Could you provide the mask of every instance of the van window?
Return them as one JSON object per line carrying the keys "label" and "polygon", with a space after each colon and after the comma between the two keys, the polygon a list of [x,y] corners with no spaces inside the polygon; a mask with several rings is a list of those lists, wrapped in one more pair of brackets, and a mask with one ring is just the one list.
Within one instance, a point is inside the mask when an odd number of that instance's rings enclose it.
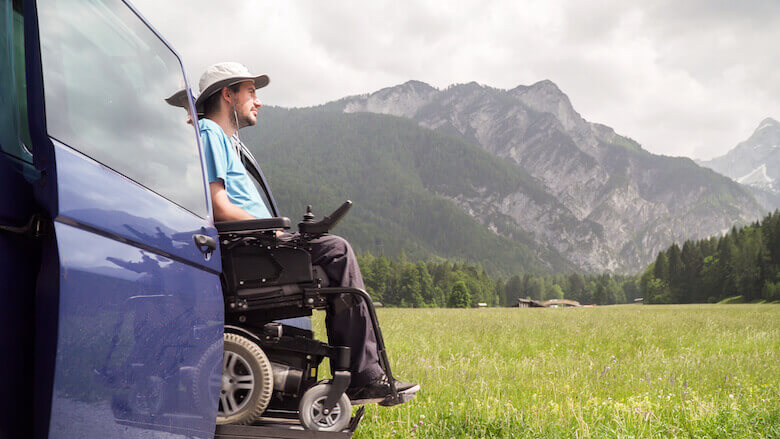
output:
{"label": "van window", "polygon": [[185,123],[184,110],[167,104],[164,100],[179,88],[183,78],[183,72],[178,58],[122,1],[115,0],[40,0],[38,4],[47,129],[50,136],[135,181],[202,217],[206,215],[206,197],[195,128]]}
{"label": "van window", "polygon": [[0,121],[5,128],[0,135],[0,150],[22,160],[32,163],[32,155],[27,147],[31,145],[28,126],[24,47],[24,29],[22,0],[14,0],[10,5],[4,1],[1,19],[11,26],[0,37],[0,83],[7,85],[0,93]]}

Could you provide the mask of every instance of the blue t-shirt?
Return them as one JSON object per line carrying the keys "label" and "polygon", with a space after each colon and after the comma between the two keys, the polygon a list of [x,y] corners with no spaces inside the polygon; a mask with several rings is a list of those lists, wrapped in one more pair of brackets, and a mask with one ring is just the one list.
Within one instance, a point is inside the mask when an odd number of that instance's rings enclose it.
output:
{"label": "blue t-shirt", "polygon": [[209,119],[203,118],[198,121],[200,131],[201,141],[205,156],[207,174],[209,182],[223,181],[228,197],[231,202],[257,218],[270,218],[271,214],[262,199],[257,189],[252,182],[237,152],[232,145],[231,140],[217,123]]}

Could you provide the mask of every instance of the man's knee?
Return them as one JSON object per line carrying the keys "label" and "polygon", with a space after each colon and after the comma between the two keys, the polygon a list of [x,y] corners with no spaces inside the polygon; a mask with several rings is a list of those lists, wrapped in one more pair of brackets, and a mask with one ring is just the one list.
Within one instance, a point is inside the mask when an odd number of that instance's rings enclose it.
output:
{"label": "man's knee", "polygon": [[351,251],[350,244],[342,237],[335,235],[326,235],[311,242],[322,247],[324,253],[334,256],[341,255],[345,255]]}

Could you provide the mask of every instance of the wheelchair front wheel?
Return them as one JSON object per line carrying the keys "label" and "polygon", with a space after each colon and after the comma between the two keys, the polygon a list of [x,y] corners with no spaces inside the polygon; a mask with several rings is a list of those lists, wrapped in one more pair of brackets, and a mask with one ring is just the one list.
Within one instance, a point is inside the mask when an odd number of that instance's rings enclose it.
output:
{"label": "wheelchair front wheel", "polygon": [[351,418],[351,403],[346,394],[342,394],[338,402],[328,414],[324,414],[324,404],[330,390],[330,384],[318,384],[305,392],[299,404],[299,418],[304,428],[316,431],[331,431],[335,432],[342,431],[348,426]]}

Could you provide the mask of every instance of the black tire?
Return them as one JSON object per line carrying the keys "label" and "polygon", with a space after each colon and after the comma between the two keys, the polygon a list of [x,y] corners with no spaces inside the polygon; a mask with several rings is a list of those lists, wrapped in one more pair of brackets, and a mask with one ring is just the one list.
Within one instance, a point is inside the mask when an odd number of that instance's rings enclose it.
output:
{"label": "black tire", "polygon": [[320,431],[331,431],[336,432],[343,431],[349,424],[351,417],[351,404],[346,394],[342,394],[337,404],[329,414],[325,415],[322,411],[322,407],[327,396],[331,386],[328,384],[318,384],[305,392],[299,404],[299,419],[304,427],[309,430]]}
{"label": "black tire", "polygon": [[271,364],[266,355],[257,344],[245,337],[227,332],[224,337],[223,379],[217,416],[217,424],[249,424],[260,418],[270,402],[273,390],[273,376]]}

